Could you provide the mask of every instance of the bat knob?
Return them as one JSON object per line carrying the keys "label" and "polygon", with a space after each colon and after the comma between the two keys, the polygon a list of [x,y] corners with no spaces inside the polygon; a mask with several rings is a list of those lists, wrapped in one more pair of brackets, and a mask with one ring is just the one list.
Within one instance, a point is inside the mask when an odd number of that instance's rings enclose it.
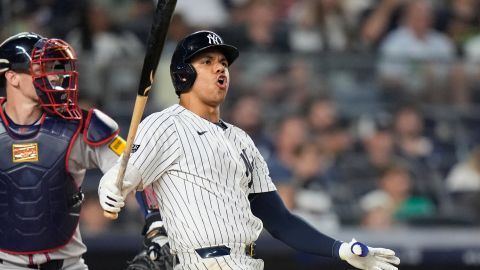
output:
{"label": "bat knob", "polygon": [[103,213],[104,217],[105,217],[111,220],[116,220],[118,217],[118,213],[108,212],[109,211],[104,211]]}

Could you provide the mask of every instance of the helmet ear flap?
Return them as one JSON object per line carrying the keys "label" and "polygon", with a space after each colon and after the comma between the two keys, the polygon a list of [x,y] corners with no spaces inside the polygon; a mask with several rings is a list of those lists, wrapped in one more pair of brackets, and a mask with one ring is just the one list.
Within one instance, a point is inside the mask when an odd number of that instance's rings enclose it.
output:
{"label": "helmet ear flap", "polygon": [[175,70],[171,73],[172,79],[174,82],[175,89],[176,93],[178,96],[182,93],[187,91],[187,90],[191,88],[196,78],[196,72],[193,66],[189,63],[179,63],[175,68]]}

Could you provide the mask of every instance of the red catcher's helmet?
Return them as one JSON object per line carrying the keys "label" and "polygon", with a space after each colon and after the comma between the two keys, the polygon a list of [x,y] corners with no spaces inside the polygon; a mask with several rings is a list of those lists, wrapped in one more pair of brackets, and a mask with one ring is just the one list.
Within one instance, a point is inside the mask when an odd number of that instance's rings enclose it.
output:
{"label": "red catcher's helmet", "polygon": [[69,44],[62,40],[58,39],[41,39],[35,45],[32,51],[30,69],[34,85],[42,107],[49,113],[57,115],[65,119],[82,119],[81,111],[78,105],[78,74],[76,70],[76,57],[75,53]]}

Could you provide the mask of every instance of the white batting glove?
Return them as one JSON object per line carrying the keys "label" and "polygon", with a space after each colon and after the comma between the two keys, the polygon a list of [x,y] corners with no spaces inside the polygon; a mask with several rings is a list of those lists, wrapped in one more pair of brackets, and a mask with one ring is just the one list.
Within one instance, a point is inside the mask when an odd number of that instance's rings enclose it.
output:
{"label": "white batting glove", "polygon": [[116,184],[117,172],[119,171],[114,169],[115,170],[109,170],[102,178],[99,184],[98,191],[99,200],[102,208],[106,211],[113,213],[118,213],[125,204],[125,197],[124,197]]}
{"label": "white batting glove", "polygon": [[396,256],[394,251],[389,249],[381,248],[375,248],[369,247],[362,243],[352,239],[351,243],[342,243],[339,250],[339,254],[341,259],[347,261],[351,265],[359,269],[370,270],[397,270],[398,268],[393,265],[398,265],[400,263],[400,259]]}
{"label": "white batting glove", "polygon": [[119,190],[116,181],[118,174],[119,168],[119,164],[116,164],[109,170],[104,174],[100,181],[98,189],[99,200],[102,208],[106,211],[113,213],[118,213],[125,204],[125,199],[130,192],[136,189],[141,181],[141,176],[139,172],[132,166],[128,166],[124,176],[123,183],[123,189]]}

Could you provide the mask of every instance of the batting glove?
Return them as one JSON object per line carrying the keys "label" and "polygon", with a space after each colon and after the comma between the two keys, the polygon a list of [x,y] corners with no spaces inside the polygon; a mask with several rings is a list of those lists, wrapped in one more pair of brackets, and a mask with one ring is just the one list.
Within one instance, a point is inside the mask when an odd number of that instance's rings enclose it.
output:
{"label": "batting glove", "polygon": [[119,169],[119,164],[117,164],[106,172],[100,181],[98,189],[99,200],[102,208],[106,211],[113,213],[118,213],[125,204],[124,202],[127,195],[136,188],[141,181],[141,177],[137,170],[133,166],[129,166],[125,174],[123,181],[123,189],[119,190],[116,181]]}
{"label": "batting glove", "polygon": [[125,204],[124,201],[125,200],[116,184],[116,174],[109,171],[102,178],[99,184],[98,190],[99,200],[102,208],[106,211],[113,213],[118,213]]}
{"label": "batting glove", "polygon": [[359,269],[370,270],[397,270],[398,268],[393,265],[398,265],[400,263],[400,259],[396,256],[394,251],[389,249],[381,248],[375,248],[369,247],[362,243],[352,239],[351,243],[342,243],[339,250],[339,255],[341,259],[347,261],[351,265]]}

